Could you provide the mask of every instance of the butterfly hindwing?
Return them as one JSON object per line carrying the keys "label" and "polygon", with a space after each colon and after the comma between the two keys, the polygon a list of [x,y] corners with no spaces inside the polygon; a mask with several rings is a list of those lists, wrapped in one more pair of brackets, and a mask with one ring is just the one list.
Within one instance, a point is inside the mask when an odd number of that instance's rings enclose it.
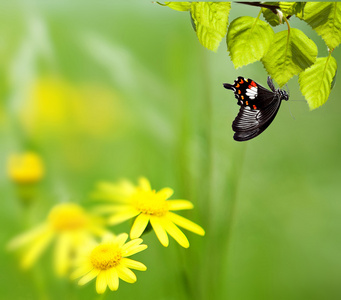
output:
{"label": "butterfly hindwing", "polygon": [[241,107],[239,112],[237,116],[233,122],[232,127],[235,132],[234,139],[238,141],[245,141],[251,139],[255,137],[261,133],[271,124],[275,117],[279,109],[282,100],[278,100],[273,102],[263,110],[254,110],[252,111],[246,108]]}
{"label": "butterfly hindwing", "polygon": [[245,131],[235,132],[234,137],[233,135],[234,140],[239,141],[246,141],[251,139],[257,136],[261,133],[259,128],[256,128],[258,129],[247,131]]}

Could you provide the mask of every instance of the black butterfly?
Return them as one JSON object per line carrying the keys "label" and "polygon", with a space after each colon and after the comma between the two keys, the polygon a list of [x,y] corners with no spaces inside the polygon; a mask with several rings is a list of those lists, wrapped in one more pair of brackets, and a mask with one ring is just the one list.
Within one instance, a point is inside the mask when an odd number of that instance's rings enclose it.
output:
{"label": "black butterfly", "polygon": [[271,77],[268,77],[267,82],[271,90],[271,91],[258,84],[251,79],[247,79],[239,76],[238,79],[234,81],[233,85],[225,83],[223,84],[226,89],[233,90],[239,106],[241,106],[238,114],[232,124],[232,128],[235,133],[233,138],[237,141],[247,141],[261,134],[271,123],[274,119],[279,109],[282,100],[288,101],[289,97],[286,91],[279,89],[275,89]]}

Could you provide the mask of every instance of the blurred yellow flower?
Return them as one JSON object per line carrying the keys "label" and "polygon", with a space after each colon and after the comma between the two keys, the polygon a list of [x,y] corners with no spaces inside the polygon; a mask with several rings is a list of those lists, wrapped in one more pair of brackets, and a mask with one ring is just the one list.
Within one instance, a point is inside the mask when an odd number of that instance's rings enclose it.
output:
{"label": "blurred yellow flower", "polygon": [[146,249],[148,245],[141,244],[143,239],[136,239],[125,243],[129,235],[125,233],[115,237],[110,235],[105,236],[100,244],[96,244],[88,245],[84,250],[83,255],[80,256],[77,263],[77,268],[71,276],[72,279],[81,278],[78,283],[80,285],[84,285],[96,277],[96,291],[100,294],[104,293],[108,285],[110,290],[115,291],[119,288],[119,278],[129,283],[134,283],[137,279],[135,274],[129,269],[144,271],[147,269],[145,265],[140,262],[127,258],[127,257]]}
{"label": "blurred yellow flower", "polygon": [[189,241],[185,235],[176,225],[202,236],[206,233],[203,228],[189,220],[170,211],[193,209],[193,204],[187,200],[167,200],[173,193],[172,188],[164,188],[157,192],[151,189],[149,181],[145,178],[140,178],[138,187],[127,181],[122,181],[118,184],[104,183],[99,184],[97,193],[94,195],[98,198],[114,201],[116,203],[100,207],[99,210],[104,212],[111,213],[109,220],[109,224],[114,225],[135,217],[136,217],[130,232],[130,239],[141,237],[149,222],[153,228],[159,240],[163,246],[167,247],[169,242],[167,233],[173,237],[180,245],[186,248],[189,247]]}
{"label": "blurred yellow flower", "polygon": [[25,100],[20,108],[20,119],[23,126],[30,135],[39,137],[41,135],[45,138],[55,139],[67,137],[82,133],[95,137],[102,136],[106,136],[110,131],[111,135],[117,129],[123,125],[119,124],[124,114],[120,106],[121,99],[111,87],[96,84],[92,82],[87,82],[80,85],[58,76],[41,77],[33,82]]}
{"label": "blurred yellow flower", "polygon": [[107,233],[103,225],[103,221],[85,212],[83,208],[77,204],[71,203],[63,203],[53,207],[50,212],[46,221],[42,224],[14,238],[8,245],[8,250],[14,250],[19,248],[24,251],[21,262],[21,266],[26,269],[32,266],[51,242],[55,239],[54,260],[54,265],[56,273],[61,276],[66,274],[70,267],[73,259],[78,255],[82,247],[93,241],[94,236],[102,236]]}
{"label": "blurred yellow flower", "polygon": [[41,158],[38,154],[31,152],[27,152],[22,154],[13,154],[9,157],[7,169],[8,169],[8,175],[10,179],[16,183],[22,184],[33,183],[40,181],[44,175],[44,166]]}

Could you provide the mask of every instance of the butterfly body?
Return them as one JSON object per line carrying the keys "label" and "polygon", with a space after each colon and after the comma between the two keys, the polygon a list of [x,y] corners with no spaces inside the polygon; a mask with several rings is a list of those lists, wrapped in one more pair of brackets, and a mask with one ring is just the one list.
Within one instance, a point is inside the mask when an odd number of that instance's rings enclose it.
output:
{"label": "butterfly body", "polygon": [[240,107],[239,113],[232,124],[232,128],[235,133],[233,138],[237,141],[247,141],[257,136],[265,130],[271,123],[274,119],[279,109],[282,100],[288,101],[289,97],[286,91],[279,89],[275,89],[274,84],[269,76],[267,82],[271,90],[269,90],[258,84],[251,79],[247,79],[243,77],[239,77],[235,80],[233,85],[231,84],[224,83],[224,87],[233,91]]}

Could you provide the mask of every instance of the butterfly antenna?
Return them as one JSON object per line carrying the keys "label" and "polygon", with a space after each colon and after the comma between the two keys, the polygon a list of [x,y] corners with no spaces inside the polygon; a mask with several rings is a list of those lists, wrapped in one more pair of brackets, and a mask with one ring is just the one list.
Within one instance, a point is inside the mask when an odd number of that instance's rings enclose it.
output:
{"label": "butterfly antenna", "polygon": [[[289,110],[290,114],[294,121],[295,120],[296,120],[293,114],[292,113],[290,103],[290,101],[288,101],[289,105]],[[294,99],[294,101],[295,101],[295,100]]]}
{"label": "butterfly antenna", "polygon": [[288,95],[289,99],[290,97],[290,91],[287,84],[286,85],[286,91]]}

